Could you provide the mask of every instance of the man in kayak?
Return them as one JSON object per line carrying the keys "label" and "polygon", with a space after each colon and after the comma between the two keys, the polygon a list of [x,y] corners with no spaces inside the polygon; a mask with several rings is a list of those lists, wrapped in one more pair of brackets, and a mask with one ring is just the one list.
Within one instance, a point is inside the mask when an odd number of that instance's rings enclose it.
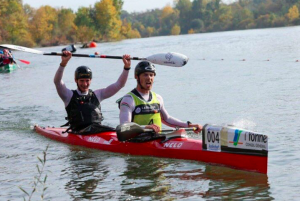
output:
{"label": "man in kayak", "polygon": [[80,66],[76,69],[75,74],[75,81],[77,85],[77,90],[72,90],[68,89],[62,79],[64,70],[72,56],[71,52],[67,51],[63,51],[64,56],[62,56],[61,62],[59,67],[54,77],[54,81],[58,94],[63,101],[68,115],[67,119],[68,123],[63,126],[71,125],[67,130],[67,132],[72,129],[72,133],[83,134],[88,134],[97,133],[109,130],[115,130],[112,128],[107,126],[101,125],[102,117],[100,102],[112,96],[118,92],[125,84],[127,80],[131,64],[130,55],[124,55],[123,57],[124,69],[117,81],[105,88],[99,89],[93,91],[89,89],[92,79],[92,72],[90,68],[86,66]]}
{"label": "man in kayak", "polygon": [[3,49],[3,51],[0,51],[0,66],[3,66],[9,64],[15,63],[13,59],[13,57],[11,53],[10,53],[8,49]]}
{"label": "man in kayak", "polygon": [[134,122],[141,125],[147,125],[146,128],[153,129],[157,134],[161,129],[161,124],[163,123],[168,126],[173,127],[194,127],[196,128],[195,132],[198,133],[202,130],[202,126],[198,124],[194,124],[188,121],[187,122],[183,122],[169,115],[164,106],[163,98],[159,95],[151,91],[154,82],[154,78],[156,74],[155,66],[151,63],[147,61],[143,61],[138,63],[135,69],[135,79],[137,80],[137,84],[136,88],[124,96],[120,102],[120,112],[119,116],[120,120],[120,124],[122,124],[130,122]]}

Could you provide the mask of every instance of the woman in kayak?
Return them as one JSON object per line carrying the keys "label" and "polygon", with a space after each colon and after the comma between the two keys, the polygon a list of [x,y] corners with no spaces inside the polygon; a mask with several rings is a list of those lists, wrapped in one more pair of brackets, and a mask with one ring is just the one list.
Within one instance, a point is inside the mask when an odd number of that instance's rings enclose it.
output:
{"label": "woman in kayak", "polygon": [[131,64],[130,55],[124,55],[123,57],[124,69],[117,81],[105,88],[99,89],[92,91],[89,87],[91,83],[92,77],[92,72],[90,68],[86,66],[80,66],[76,69],[75,74],[75,81],[77,85],[77,90],[72,90],[68,89],[62,79],[64,70],[72,56],[71,52],[67,51],[64,51],[60,65],[54,77],[54,81],[58,94],[63,101],[68,115],[67,119],[68,123],[63,126],[71,125],[66,131],[72,130],[72,133],[83,134],[88,134],[97,133],[109,130],[113,130],[115,129],[107,126],[101,125],[102,117],[100,102],[112,96],[118,92],[125,84],[127,80]]}
{"label": "woman in kayak", "polygon": [[161,129],[161,124],[163,123],[168,126],[173,127],[194,127],[196,128],[195,132],[198,133],[202,130],[202,126],[198,124],[194,124],[188,121],[187,122],[183,122],[169,115],[164,106],[163,98],[159,95],[151,91],[154,82],[154,78],[156,74],[155,66],[151,63],[147,61],[143,61],[138,63],[135,69],[135,79],[137,80],[137,84],[136,88],[124,96],[120,102],[120,124],[122,124],[130,122],[134,122],[141,125],[147,125],[146,128],[153,129],[157,134]]}

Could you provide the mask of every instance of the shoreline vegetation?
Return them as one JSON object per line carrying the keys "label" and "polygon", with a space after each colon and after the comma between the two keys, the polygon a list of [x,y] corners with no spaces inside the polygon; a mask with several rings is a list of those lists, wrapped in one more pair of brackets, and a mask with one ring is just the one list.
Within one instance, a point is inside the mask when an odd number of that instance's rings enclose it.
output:
{"label": "shoreline vegetation", "polygon": [[237,0],[229,4],[225,4],[222,0],[174,0],[173,6],[167,5],[161,9],[155,9],[144,12],[139,12],[129,13],[122,10],[123,0],[98,0],[93,6],[85,7],[80,7],[76,12],[69,8],[55,8],[46,5],[36,9],[27,4],[23,4],[21,0],[0,0],[0,42],[29,47],[40,46],[44,47],[71,44],[83,44],[91,41],[98,42],[104,42],[117,41],[125,39],[186,34],[188,34],[251,29],[292,26],[300,25],[300,19],[299,15],[300,5],[300,0]]}

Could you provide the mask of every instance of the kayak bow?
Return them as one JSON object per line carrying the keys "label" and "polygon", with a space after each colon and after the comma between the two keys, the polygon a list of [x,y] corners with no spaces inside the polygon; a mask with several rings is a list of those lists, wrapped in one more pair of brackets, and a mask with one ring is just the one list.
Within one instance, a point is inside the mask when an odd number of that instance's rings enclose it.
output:
{"label": "kayak bow", "polygon": [[[121,142],[118,140],[116,132],[105,132],[97,134],[85,135],[78,135],[70,133],[62,133],[67,129],[61,128],[44,128],[37,126],[33,127],[37,133],[51,139],[69,144],[107,151],[133,155],[148,156],[190,160],[199,161],[211,164],[225,166],[237,169],[267,174],[268,148],[267,136],[248,131],[238,129],[229,127],[214,126],[210,125],[205,125],[203,129],[202,140],[198,139],[193,139],[187,138],[183,129],[177,130],[172,133],[172,137],[164,140],[160,139],[156,139],[151,141],[139,143],[131,142]],[[178,137],[174,137],[174,132],[176,133]],[[229,139],[226,143],[225,138]]]}

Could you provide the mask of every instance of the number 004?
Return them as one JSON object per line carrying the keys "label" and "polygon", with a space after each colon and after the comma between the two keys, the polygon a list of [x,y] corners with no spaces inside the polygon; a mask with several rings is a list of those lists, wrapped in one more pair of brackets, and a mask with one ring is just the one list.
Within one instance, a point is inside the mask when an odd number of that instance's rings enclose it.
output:
{"label": "number 004", "polygon": [[213,143],[217,141],[219,144],[219,132],[216,132],[216,133],[208,131],[207,136],[207,138],[208,142],[212,142]]}

